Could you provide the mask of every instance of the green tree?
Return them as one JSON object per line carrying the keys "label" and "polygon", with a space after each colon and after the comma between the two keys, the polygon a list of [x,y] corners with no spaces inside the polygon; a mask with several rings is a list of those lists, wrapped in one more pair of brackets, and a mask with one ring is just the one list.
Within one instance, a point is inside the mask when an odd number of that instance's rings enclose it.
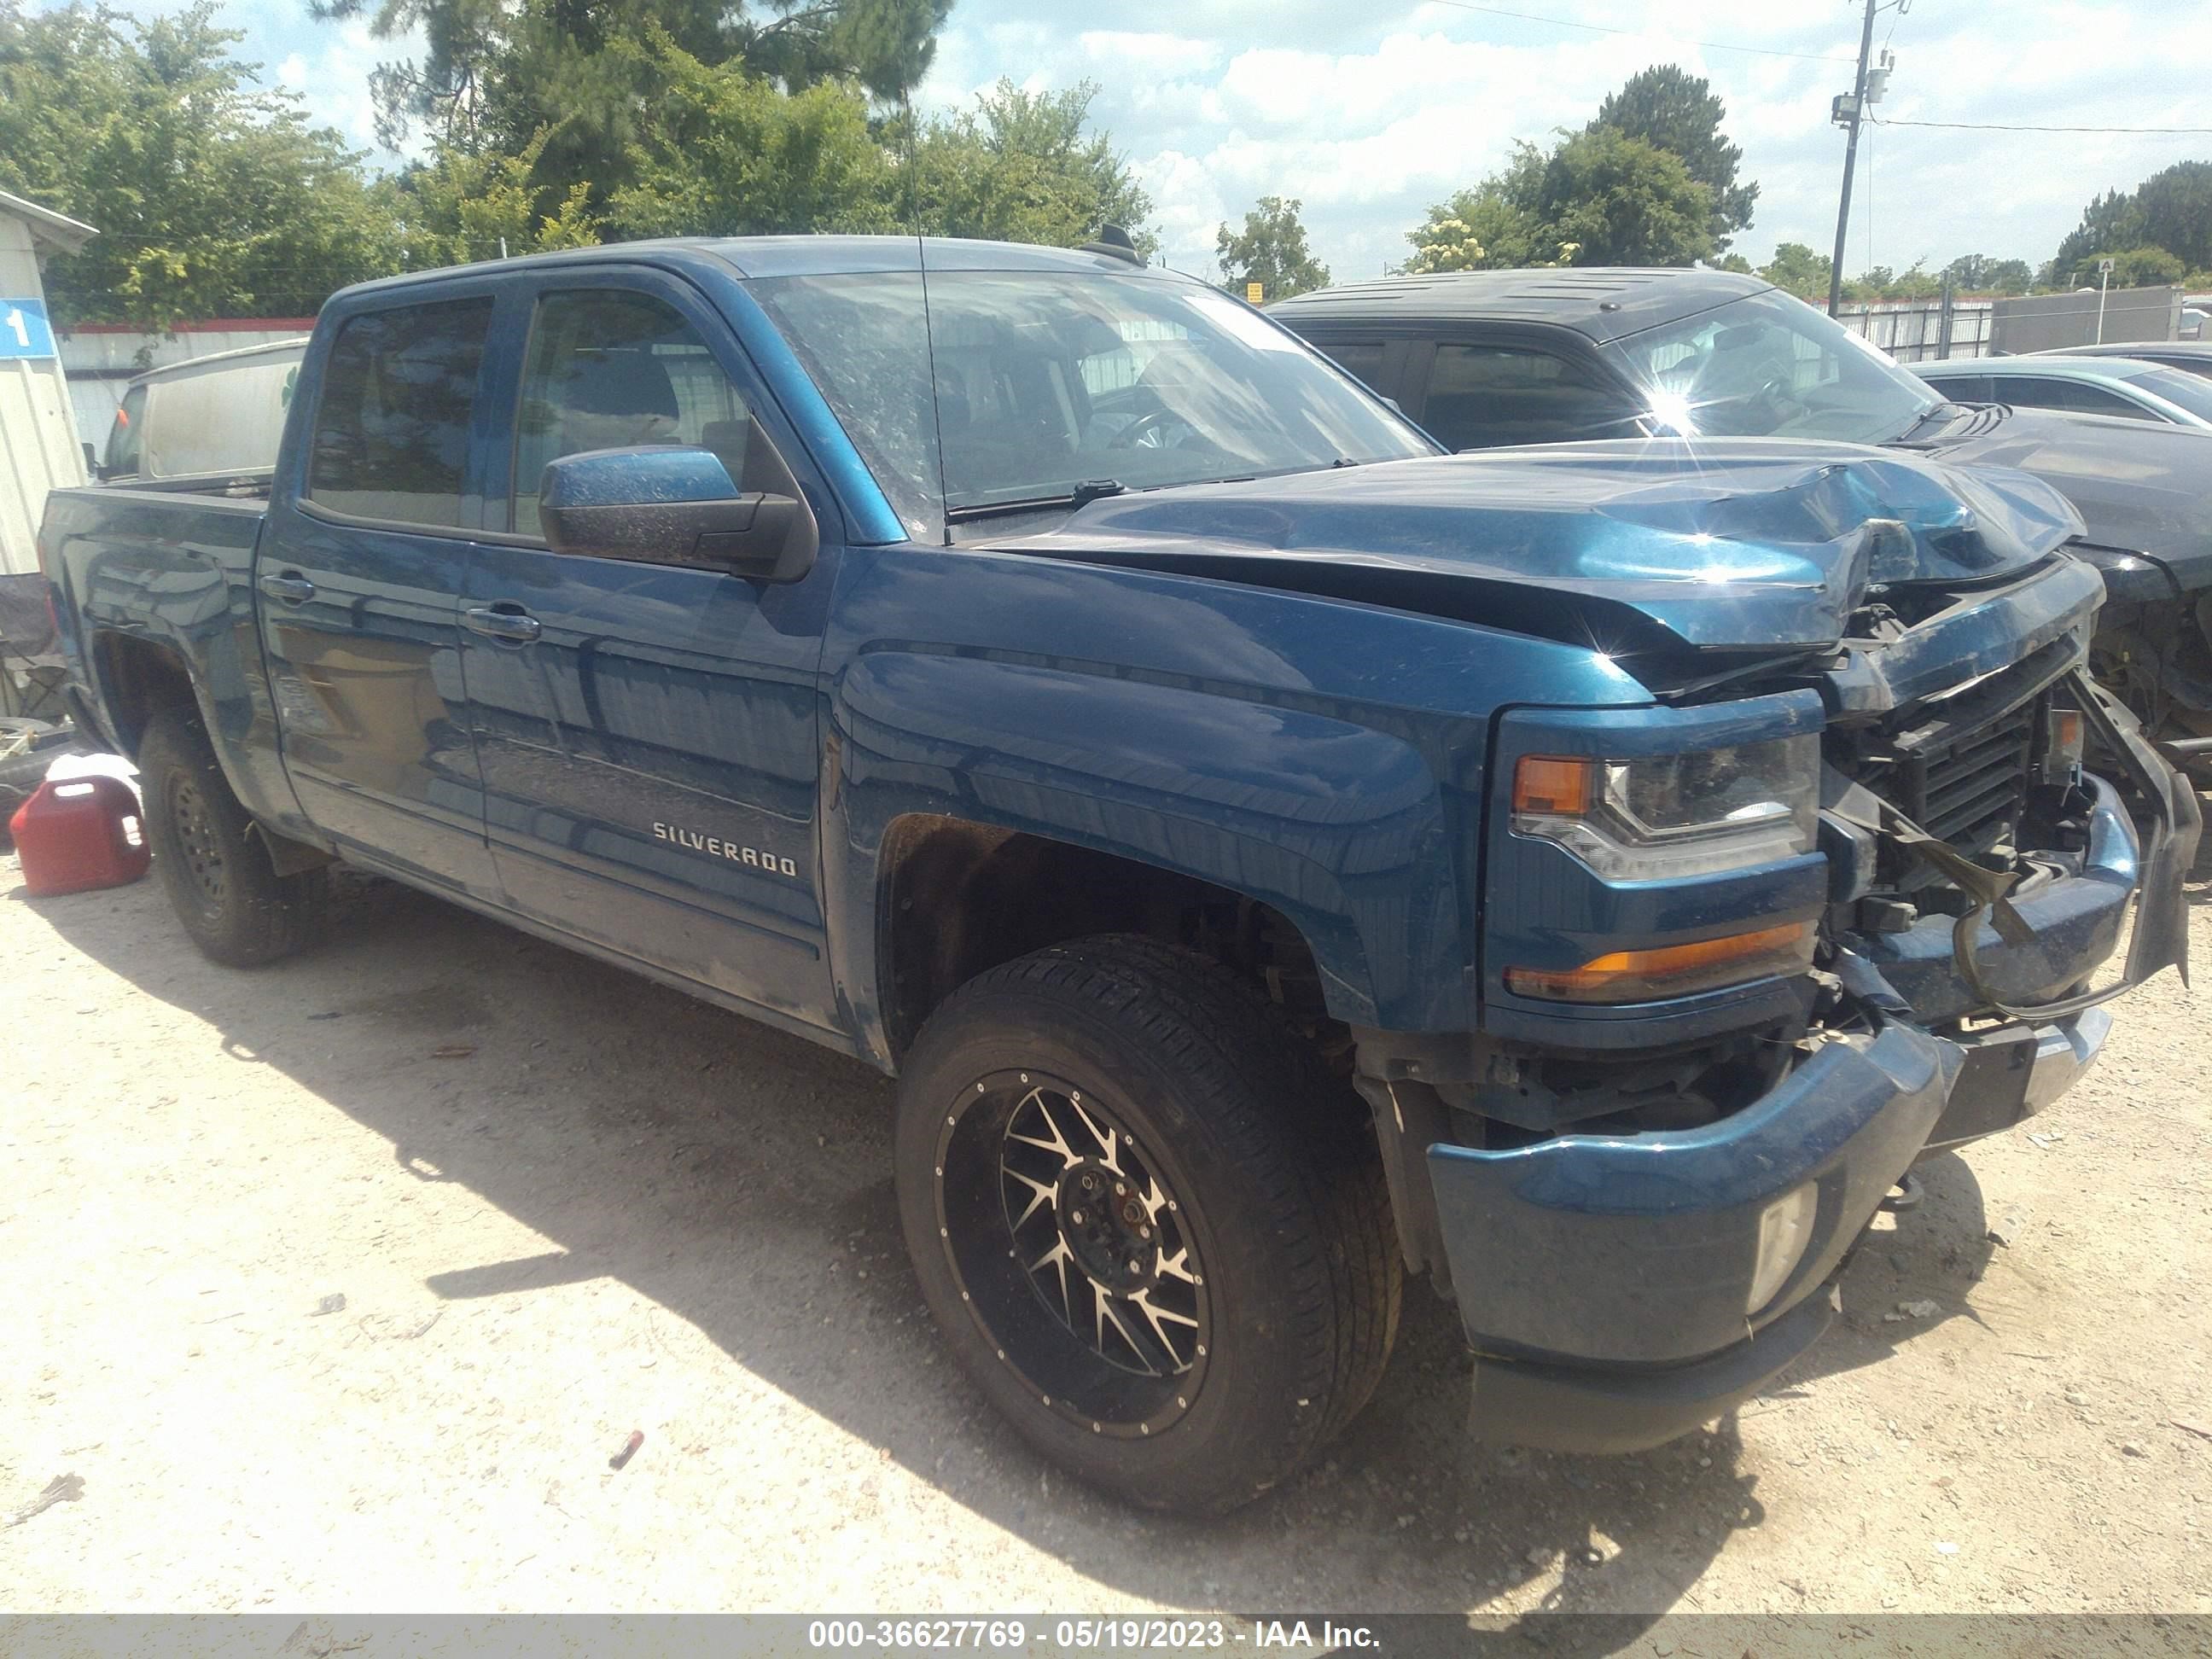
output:
{"label": "green tree", "polygon": [[1942,274],[1949,276],[1958,294],[2019,295],[2027,293],[2033,284],[2033,274],[2026,261],[2016,259],[1998,259],[1982,254],[1961,255],[1945,266]]}
{"label": "green tree", "polygon": [[1100,88],[1090,81],[1061,91],[1027,92],[1004,78],[971,107],[932,119],[907,146],[906,131],[896,127],[886,134],[891,153],[909,170],[899,194],[915,226],[929,234],[1064,246],[1078,246],[1109,224],[1122,226],[1146,258],[1158,250],[1158,238],[1144,226],[1152,204],[1105,132],[1091,130],[1088,112]]}
{"label": "green tree", "polygon": [[1847,277],[1842,286],[1842,296],[1847,302],[1869,303],[1892,296],[1891,291],[1896,284],[1896,274],[1892,267],[1877,265],[1870,267],[1856,277]]}
{"label": "green tree", "polygon": [[1818,254],[1809,246],[1795,241],[1778,245],[1771,259],[1757,273],[1773,285],[1798,297],[1825,304],[1829,289],[1832,262],[1828,257]]}
{"label": "green tree", "polygon": [[1407,234],[1415,251],[1406,268],[1416,271],[1562,264],[1690,264],[1715,252],[1710,227],[1711,192],[1690,177],[1681,158],[1607,126],[1567,136],[1549,153],[1519,143],[1506,167],[1476,186],[1432,207],[1423,224]]}
{"label": "green tree", "polygon": [[650,58],[661,88],[651,122],[630,151],[629,170],[635,181],[615,191],[609,208],[611,222],[626,236],[890,230],[895,228],[890,161],[870,133],[866,100],[849,83],[828,80],[790,94],[735,62],[706,64],[662,33],[620,52]]}
{"label": "green tree", "polygon": [[2176,163],[2146,179],[2134,194],[2142,221],[2142,242],[2163,249],[2180,258],[2185,269],[2201,269],[2212,264],[2212,161],[2192,161]]}
{"label": "green tree", "polygon": [[1547,240],[1538,216],[1547,154],[1524,141],[1516,143],[1505,168],[1430,209],[1423,223],[1407,234],[1414,251],[1405,269],[1413,274],[1475,269],[1511,269],[1571,263],[1572,256]]}
{"label": "green tree", "polygon": [[1641,70],[1604,100],[1590,128],[1608,127],[1680,157],[1691,178],[1708,189],[1711,200],[1710,233],[1715,251],[1726,251],[1733,236],[1750,224],[1759,192],[1756,182],[1738,182],[1742,151],[1721,131],[1726,106],[1705,78],[1691,75],[1676,64],[1662,64]]}
{"label": "green tree", "polygon": [[428,161],[415,164],[375,186],[380,206],[392,217],[410,268],[429,268],[598,243],[603,221],[588,208],[589,187],[580,180],[557,198],[532,179],[544,140],[540,134],[518,155],[472,154],[450,144],[438,144]]}
{"label": "green tree", "polygon": [[2113,289],[2181,283],[2187,270],[2182,258],[2162,246],[2147,245],[2084,258],[2077,263],[2070,275],[2070,285],[2096,287],[2105,281],[2100,268],[2100,258],[2111,258],[2114,263],[2108,286]]}
{"label": "green tree", "polygon": [[421,127],[466,151],[518,154],[532,141],[539,143],[535,182],[561,189],[584,179],[597,207],[629,184],[661,94],[657,42],[665,40],[700,66],[743,70],[795,94],[830,82],[850,82],[888,104],[899,101],[926,74],[953,0],[310,0],[310,11],[321,19],[366,18],[374,36],[392,40],[419,31],[426,48],[420,58],[380,64],[371,79],[382,139],[394,144]]}
{"label": "green tree", "polygon": [[1260,283],[1266,301],[1285,299],[1328,285],[1330,270],[1312,257],[1300,216],[1301,200],[1267,195],[1246,214],[1243,231],[1233,234],[1225,222],[1218,228],[1217,255],[1224,286],[1241,295],[1249,283]]}
{"label": "green tree", "polygon": [[49,262],[46,286],[60,321],[127,321],[158,330],[198,316],[308,316],[336,287],[400,269],[404,253],[398,230],[339,134],[312,125],[295,96],[255,85],[257,67],[230,56],[239,33],[216,27],[209,3],[145,21],[82,3],[31,14],[12,3],[0,6],[0,186],[94,225],[103,233],[81,252]]}
{"label": "green tree", "polygon": [[1540,240],[1576,246],[1572,263],[1582,264],[1684,265],[1709,258],[1717,251],[1712,229],[1712,192],[1692,178],[1680,156],[1610,127],[1601,126],[1568,138],[1553,152],[1545,167],[1534,217],[1543,228]]}
{"label": "green tree", "polygon": [[2051,283],[2055,286],[2072,286],[2076,270],[2087,260],[2094,270],[2094,260],[2109,250],[2142,246],[2147,240],[2142,210],[2133,193],[2108,191],[2096,198],[2085,208],[2081,225],[2061,241],[2049,268]]}
{"label": "green tree", "polygon": [[1753,274],[1753,268],[1747,258],[1741,254],[1731,252],[1709,262],[1712,269],[1736,274]]}
{"label": "green tree", "polygon": [[1416,275],[1494,268],[1493,242],[1485,240],[1474,222],[1480,216],[1477,192],[1465,191],[1446,202],[1431,206],[1424,222],[1406,234],[1413,252],[1401,268],[1406,273]]}

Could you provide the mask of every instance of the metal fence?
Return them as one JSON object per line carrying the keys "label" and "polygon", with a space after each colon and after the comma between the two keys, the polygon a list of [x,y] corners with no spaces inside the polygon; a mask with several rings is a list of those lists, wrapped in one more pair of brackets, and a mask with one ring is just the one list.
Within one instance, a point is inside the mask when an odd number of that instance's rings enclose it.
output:
{"label": "metal fence", "polygon": [[2176,285],[2114,290],[2104,295],[2087,289],[1998,301],[1996,344],[2003,352],[2015,354],[2078,346],[2097,342],[2169,341],[2179,337],[2184,291]]}
{"label": "metal fence", "polygon": [[2090,289],[2000,299],[1964,299],[1850,304],[1839,307],[1835,319],[1900,363],[2017,354],[2089,344],[2094,341],[2163,341],[2179,337],[2184,297],[2180,288],[2160,287],[2099,293]]}
{"label": "metal fence", "polygon": [[1996,335],[1996,301],[1987,300],[1936,301],[1843,305],[1836,314],[1836,319],[1901,363],[1991,355]]}

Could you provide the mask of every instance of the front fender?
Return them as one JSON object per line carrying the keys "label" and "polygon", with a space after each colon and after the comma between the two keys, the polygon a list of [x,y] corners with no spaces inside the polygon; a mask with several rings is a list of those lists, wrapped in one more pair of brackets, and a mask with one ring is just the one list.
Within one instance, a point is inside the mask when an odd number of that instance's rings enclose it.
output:
{"label": "front fender", "polygon": [[1351,1024],[1404,1030],[1467,1030],[1474,1025],[1474,873],[1488,723],[1501,704],[1526,698],[1644,702],[1648,696],[1596,653],[1449,622],[1200,579],[1082,567],[989,550],[908,546],[854,551],[842,576],[830,632],[830,727],[839,749],[825,812],[825,885],[842,986],[867,1041],[881,1041],[873,918],[884,836],[909,813],[948,817],[1035,834],[1202,879],[1276,908],[1299,930],[1317,963],[1330,1013]]}

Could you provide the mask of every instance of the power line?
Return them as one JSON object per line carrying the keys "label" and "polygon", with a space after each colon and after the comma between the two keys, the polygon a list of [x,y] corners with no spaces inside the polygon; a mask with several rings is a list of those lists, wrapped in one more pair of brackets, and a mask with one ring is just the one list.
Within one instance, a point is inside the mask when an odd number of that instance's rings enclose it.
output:
{"label": "power line", "polygon": [[1470,0],[1431,0],[1434,3],[1465,11],[1534,22],[1549,26],[1618,36],[1651,36],[1710,50],[1826,63],[1850,63],[1854,59],[1689,39],[1653,31],[1596,25],[1576,21],[1474,3]]}
{"label": "power line", "polygon": [[2212,126],[2131,127],[1979,123],[1917,120],[1869,117],[1869,120],[1875,124],[1912,127],[1962,130],[2099,134],[2187,135],[2212,134]]}

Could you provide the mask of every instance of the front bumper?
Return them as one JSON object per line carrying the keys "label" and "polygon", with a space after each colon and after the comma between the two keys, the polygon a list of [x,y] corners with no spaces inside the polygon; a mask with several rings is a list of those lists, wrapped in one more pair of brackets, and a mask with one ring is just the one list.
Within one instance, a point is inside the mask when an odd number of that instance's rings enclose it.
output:
{"label": "front bumper", "polygon": [[[1494,1437],[1569,1450],[1621,1451],[1662,1443],[1727,1412],[1800,1357],[1833,1319],[1841,1267],[1889,1189],[1917,1159],[2009,1127],[2057,1099],[2094,1062],[2112,1027],[2108,1013],[2077,994],[1991,1030],[1941,1037],[1904,1018],[1889,1018],[1874,1035],[1831,1036],[1764,1097],[1718,1122],[1692,1130],[1613,1136],[1571,1134],[1497,1152],[1437,1142],[1426,1152],[1439,1242],[1476,1357],[1476,1428]],[[2181,878],[2193,860],[2202,819],[2193,791],[2151,753],[2125,715],[2106,707],[2105,732],[2148,811],[2140,842],[2110,787],[2098,785],[2097,822],[2084,873],[2024,897],[2015,907],[2045,945],[2021,969],[2022,1001],[2078,985],[2109,951],[2130,897],[2137,904],[2124,986],[2186,960],[2186,907]],[[1750,1307],[1763,1212],[1806,1185],[1814,1193],[1814,1216],[1802,1255],[1764,1307]],[[1884,969],[1941,1005],[1953,975],[1932,950],[1899,952]],[[2007,972],[1993,933],[1976,952],[1984,979]]]}
{"label": "front bumper", "polygon": [[[1898,1023],[1871,1036],[1829,1040],[1764,1098],[1715,1126],[1626,1137],[1568,1136],[1494,1153],[1441,1143],[1427,1154],[1445,1253],[1476,1360],[1474,1425],[1488,1437],[1564,1450],[1620,1452],[1663,1443],[1729,1411],[1797,1358],[1825,1332],[1839,1304],[1835,1284],[1845,1259],[1886,1195],[1946,1124],[2002,1126],[2055,1098],[2094,1060],[2111,1020],[2092,1009],[1998,1047],[1960,1044]],[[1766,1306],[1749,1312],[1762,1212],[1778,1198],[1809,1183],[1818,1206],[1804,1252]]]}

